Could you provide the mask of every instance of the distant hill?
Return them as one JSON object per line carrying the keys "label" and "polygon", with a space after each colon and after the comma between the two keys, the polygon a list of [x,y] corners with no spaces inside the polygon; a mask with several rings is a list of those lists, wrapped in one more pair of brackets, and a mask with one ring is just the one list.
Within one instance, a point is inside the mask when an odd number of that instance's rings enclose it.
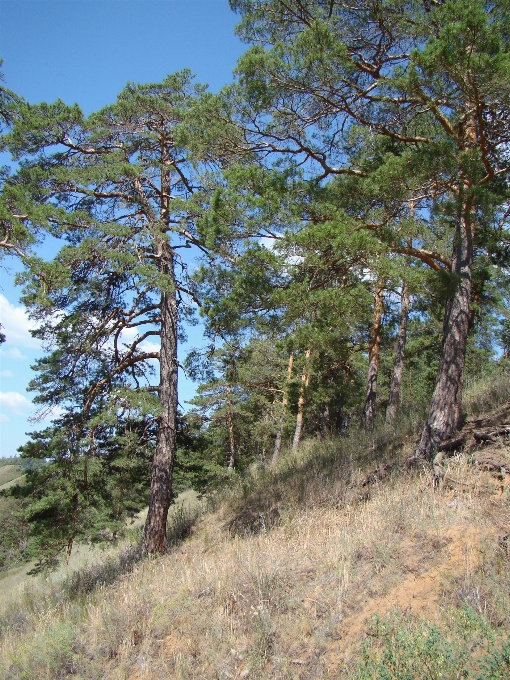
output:
{"label": "distant hill", "polygon": [[[0,490],[3,490],[12,484],[11,483],[18,479],[24,478],[24,470],[22,466],[15,464],[10,463],[2,464],[3,462],[0,458]],[[4,459],[8,461],[13,459]]]}
{"label": "distant hill", "polygon": [[25,473],[33,469],[38,469],[46,464],[44,460],[28,458],[12,457],[7,458],[0,458],[0,491],[3,491],[17,484],[23,484]]}

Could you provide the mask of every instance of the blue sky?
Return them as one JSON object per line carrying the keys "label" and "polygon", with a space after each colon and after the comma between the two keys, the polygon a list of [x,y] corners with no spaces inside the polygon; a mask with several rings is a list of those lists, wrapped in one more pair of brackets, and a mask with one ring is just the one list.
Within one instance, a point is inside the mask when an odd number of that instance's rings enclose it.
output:
{"label": "blue sky", "polygon": [[[3,70],[6,86],[32,103],[61,99],[69,104],[77,102],[87,114],[113,101],[126,82],[159,82],[166,74],[190,67],[198,82],[207,83],[212,91],[217,91],[231,80],[236,61],[246,48],[233,33],[238,18],[229,8],[227,0],[0,0],[0,57],[4,59]],[[26,388],[32,375],[30,366],[43,353],[39,343],[28,333],[32,325],[19,301],[20,291],[12,284],[18,265],[13,259],[3,261],[0,273],[0,319],[8,340],[0,348],[0,457],[16,455],[16,449],[27,440],[25,432],[42,427],[44,423],[33,424],[28,420],[36,412]],[[180,377],[180,400],[183,404],[193,393],[193,386]],[[197,344],[200,340],[195,329],[190,336],[190,344]],[[48,243],[43,251],[50,257],[55,247]]]}

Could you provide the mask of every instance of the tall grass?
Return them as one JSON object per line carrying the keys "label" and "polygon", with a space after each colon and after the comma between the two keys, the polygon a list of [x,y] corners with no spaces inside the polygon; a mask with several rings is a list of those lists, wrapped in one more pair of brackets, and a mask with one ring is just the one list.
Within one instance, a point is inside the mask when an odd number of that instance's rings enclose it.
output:
{"label": "tall grass", "polygon": [[485,374],[475,380],[466,379],[463,402],[463,406],[468,415],[472,417],[476,417],[488,411],[499,407],[510,400],[510,367],[509,363],[505,361],[498,364]]}
{"label": "tall grass", "polygon": [[[170,554],[155,560],[142,560],[136,547],[125,547],[51,585],[42,581],[39,589],[27,586],[0,622],[0,677],[11,680],[72,678],[121,680],[232,678],[282,679],[343,678],[350,680],[420,680],[427,678],[498,680],[508,677],[510,619],[508,538],[510,527],[507,492],[489,472],[476,472],[462,452],[448,460],[448,474],[456,485],[435,488],[427,470],[407,470],[399,463],[412,452],[423,422],[423,417],[410,415],[390,429],[379,423],[371,434],[353,428],[348,437],[305,441],[296,456],[286,450],[274,468],[254,466],[246,476],[232,475],[211,504],[211,512],[197,520],[197,513],[176,508],[170,527]],[[506,399],[505,374],[498,386],[466,391],[466,403],[472,414],[491,393],[499,406]]]}
{"label": "tall grass", "polygon": [[233,476],[217,496],[230,516],[229,527],[233,534],[264,532],[281,521],[281,517],[306,508],[333,507],[338,509],[358,498],[363,498],[369,490],[361,490],[356,486],[370,468],[375,468],[377,478],[385,477],[413,451],[413,445],[422,425],[422,419],[413,413],[406,417],[402,417],[396,426],[390,427],[379,421],[372,432],[368,432],[360,428],[352,427],[347,436],[335,437],[324,440],[310,439],[304,441],[296,454],[285,448],[275,467],[254,466],[243,476]]}
{"label": "tall grass", "polygon": [[[0,636],[17,632],[22,632],[33,624],[34,620],[46,617],[48,613],[62,612],[72,604],[76,604],[78,613],[84,606],[84,611],[92,593],[101,591],[133,572],[143,560],[141,548],[142,528],[139,523],[135,523],[134,528],[128,531],[127,537],[116,546],[107,550],[85,551],[85,557],[74,556],[71,570],[64,565],[54,573],[46,573],[35,578],[25,577],[18,580],[14,597],[10,597],[0,609]],[[203,511],[203,505],[196,500],[195,494],[184,494],[171,509],[168,520],[167,537],[169,545],[175,547],[190,534],[191,530]]]}

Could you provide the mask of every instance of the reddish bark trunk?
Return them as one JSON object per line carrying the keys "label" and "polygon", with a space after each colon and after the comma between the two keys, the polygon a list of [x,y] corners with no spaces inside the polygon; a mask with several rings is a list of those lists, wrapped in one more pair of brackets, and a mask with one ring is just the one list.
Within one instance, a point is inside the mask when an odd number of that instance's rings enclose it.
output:
{"label": "reddish bark trunk", "polygon": [[307,349],[305,357],[305,365],[302,377],[302,382],[298,402],[298,411],[296,421],[296,425],[291,452],[296,453],[300,442],[303,424],[304,408],[306,401],[306,389],[309,385],[310,377],[308,370],[308,361],[311,354],[311,349]]}
{"label": "reddish bark trunk", "polygon": [[230,387],[227,383],[226,390],[227,422],[229,434],[229,456],[228,469],[233,470],[235,466],[236,461],[235,456],[235,445],[234,430],[230,394]]}
{"label": "reddish bark trunk", "polygon": [[375,293],[374,306],[371,335],[369,350],[369,363],[366,395],[362,415],[362,426],[367,429],[372,429],[375,417],[378,372],[381,337],[381,326],[383,310],[383,295],[384,289],[382,286],[378,286]]}
{"label": "reddish bark trunk", "polygon": [[389,399],[386,412],[386,423],[391,424],[395,419],[400,397],[406,341],[407,325],[409,313],[409,291],[407,283],[403,281],[401,297],[401,317],[396,349],[392,380],[390,386]]}
{"label": "reddish bark trunk", "polygon": [[[155,453],[152,464],[149,509],[144,529],[143,552],[149,554],[166,552],[167,548],[166,531],[168,512],[173,497],[172,480],[176,441],[177,399],[177,380],[178,374],[177,351],[177,325],[178,321],[175,289],[161,294],[161,340],[159,397],[163,411],[159,418]],[[166,242],[161,245],[160,270],[170,281],[174,282],[173,257],[170,245]]]}
{"label": "reddish bark trunk", "polygon": [[[272,458],[271,465],[275,464],[281,451],[284,425],[286,411],[288,404],[288,393],[285,391],[282,404],[282,414],[276,437],[274,450]],[[292,378],[294,355],[292,351],[289,356],[287,381],[290,382]]]}

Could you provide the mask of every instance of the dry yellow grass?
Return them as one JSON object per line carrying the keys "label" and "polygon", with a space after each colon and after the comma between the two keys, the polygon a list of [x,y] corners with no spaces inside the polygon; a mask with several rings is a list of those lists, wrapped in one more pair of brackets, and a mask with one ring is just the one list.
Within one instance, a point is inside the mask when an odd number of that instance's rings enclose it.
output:
{"label": "dry yellow grass", "polygon": [[[356,457],[330,453],[341,444],[330,442],[329,466],[317,459],[317,444],[305,447],[299,461],[283,461],[279,471],[254,471],[252,481],[241,480],[230,500],[198,521],[190,537],[161,559],[141,562],[110,585],[68,599],[48,598],[43,607],[25,590],[25,607],[31,608],[35,616],[8,614],[0,648],[1,662],[5,679],[64,678],[131,680],[189,678],[264,678],[299,679],[352,677],[373,617],[399,611],[422,617],[440,626],[450,610],[467,604],[500,630],[509,630],[510,607],[507,590],[510,583],[506,535],[510,534],[510,501],[505,480],[475,469],[466,453],[449,459],[442,488],[434,488],[430,470],[391,469],[362,483],[380,456],[393,463],[411,452],[411,443],[399,449],[387,437],[381,450],[373,439],[371,455]],[[510,461],[508,442],[502,441],[494,445]],[[243,525],[247,528],[257,526],[258,534],[240,531]]]}

